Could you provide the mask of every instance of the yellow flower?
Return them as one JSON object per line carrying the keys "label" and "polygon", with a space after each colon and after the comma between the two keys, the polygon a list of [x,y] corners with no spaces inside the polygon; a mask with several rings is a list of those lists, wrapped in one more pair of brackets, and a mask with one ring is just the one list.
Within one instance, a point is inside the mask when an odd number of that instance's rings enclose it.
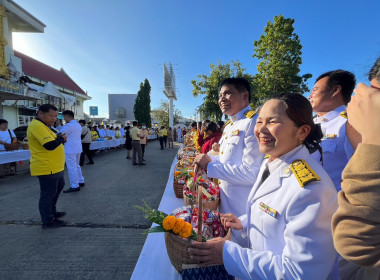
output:
{"label": "yellow flower", "polygon": [[177,218],[176,221],[176,222],[173,228],[172,227],[172,231],[176,234],[179,234],[180,230],[181,231],[185,224],[185,221],[181,219]]}
{"label": "yellow flower", "polygon": [[163,222],[162,225],[164,229],[165,230],[167,231],[172,230],[172,229],[176,223],[177,218],[173,216],[170,215],[166,217]]}
{"label": "yellow flower", "polygon": [[179,234],[182,238],[186,238],[190,237],[190,236],[192,232],[192,225],[189,223],[185,222],[185,224],[181,231],[180,230]]}

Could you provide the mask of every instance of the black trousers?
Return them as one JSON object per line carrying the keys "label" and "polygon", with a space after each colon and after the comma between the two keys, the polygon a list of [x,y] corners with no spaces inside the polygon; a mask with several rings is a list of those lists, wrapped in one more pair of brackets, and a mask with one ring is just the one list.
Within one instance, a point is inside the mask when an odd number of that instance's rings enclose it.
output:
{"label": "black trousers", "polygon": [[80,156],[80,165],[83,165],[84,163],[85,154],[86,154],[88,158],[90,163],[93,163],[93,156],[89,148],[91,143],[82,143],[82,152]]}
{"label": "black trousers", "polygon": [[142,154],[143,159],[144,159],[145,149],[146,144],[141,144]]}
{"label": "black trousers", "polygon": [[61,172],[49,175],[38,176],[40,186],[40,190],[39,209],[41,217],[43,224],[45,224],[53,220],[56,212],[56,204],[59,196],[65,185],[64,176],[63,177],[64,172],[62,170]]}
{"label": "black trousers", "polygon": [[166,149],[167,143],[167,139],[168,137],[167,136],[163,136],[163,139],[165,147]]}
{"label": "black trousers", "polygon": [[164,138],[163,137],[159,137],[159,142],[162,150],[164,147]]}

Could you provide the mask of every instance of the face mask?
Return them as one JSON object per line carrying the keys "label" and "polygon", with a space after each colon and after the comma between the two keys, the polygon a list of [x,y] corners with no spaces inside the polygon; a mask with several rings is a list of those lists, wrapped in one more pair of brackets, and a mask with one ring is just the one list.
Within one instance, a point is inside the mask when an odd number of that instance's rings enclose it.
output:
{"label": "face mask", "polygon": [[147,128],[145,127],[147,126],[142,126],[143,129]]}

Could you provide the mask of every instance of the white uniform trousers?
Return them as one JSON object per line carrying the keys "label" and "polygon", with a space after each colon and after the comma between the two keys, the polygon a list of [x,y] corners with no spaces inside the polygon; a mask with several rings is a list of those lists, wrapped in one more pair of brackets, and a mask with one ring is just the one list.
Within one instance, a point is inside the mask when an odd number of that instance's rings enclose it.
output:
{"label": "white uniform trousers", "polygon": [[84,183],[84,178],[82,175],[81,168],[79,165],[80,157],[80,153],[76,153],[78,154],[65,154],[66,163],[69,177],[71,186],[71,188],[75,188],[79,187],[79,183]]}

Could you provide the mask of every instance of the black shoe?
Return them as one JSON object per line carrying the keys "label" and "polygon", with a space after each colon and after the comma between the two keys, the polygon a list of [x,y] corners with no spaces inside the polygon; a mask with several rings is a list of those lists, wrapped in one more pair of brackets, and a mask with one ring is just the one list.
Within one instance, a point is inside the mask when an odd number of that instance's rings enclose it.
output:
{"label": "black shoe", "polygon": [[86,163],[86,165],[93,165],[95,163],[93,162],[90,162]]}
{"label": "black shoe", "polygon": [[147,165],[144,163],[140,163],[137,165]]}
{"label": "black shoe", "polygon": [[63,193],[67,193],[80,191],[80,187],[75,188],[71,188],[71,187],[63,191]]}
{"label": "black shoe", "polygon": [[84,187],[85,185],[85,183],[79,183],[80,188],[81,187]]}
{"label": "black shoe", "polygon": [[55,219],[52,221],[50,221],[45,224],[42,225],[42,228],[53,228],[65,226],[66,222],[61,220]]}
{"label": "black shoe", "polygon": [[66,215],[66,212],[56,212],[54,216],[55,219],[62,217]]}
{"label": "black shoe", "polygon": [[84,166],[84,164],[80,164],[80,166]]}
{"label": "black shoe", "polygon": [[142,159],[142,161],[147,161],[144,159]]}
{"label": "black shoe", "polygon": [[133,163],[132,165],[139,165],[137,163]]}

